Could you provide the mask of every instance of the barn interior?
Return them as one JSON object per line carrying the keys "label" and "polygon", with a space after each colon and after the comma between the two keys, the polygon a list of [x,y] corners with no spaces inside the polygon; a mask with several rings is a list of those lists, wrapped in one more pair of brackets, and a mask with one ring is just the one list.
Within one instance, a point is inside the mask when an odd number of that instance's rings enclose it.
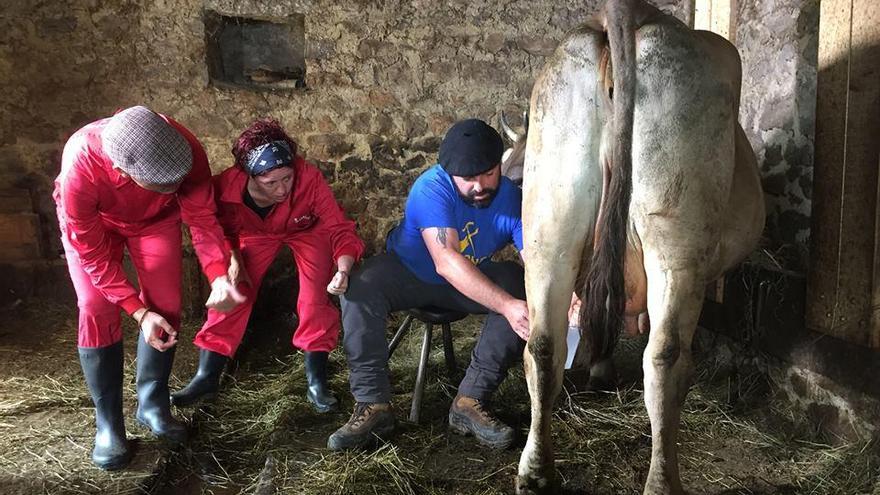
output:
{"label": "barn interior", "polygon": [[[296,275],[289,251],[281,253],[265,278],[243,347],[229,365],[218,400],[201,408],[174,411],[190,424],[191,442],[171,449],[129,423],[129,435],[139,441],[136,457],[129,469],[110,473],[95,468],[88,458],[94,436],[94,411],[77,359],[77,303],[63,254],[52,193],[65,141],[78,127],[139,103],[172,117],[194,132],[205,148],[214,174],[232,165],[230,150],[238,134],[254,120],[268,115],[279,120],[300,146],[301,154],[320,169],[372,254],[382,251],[385,234],[401,217],[410,184],[436,161],[440,140],[453,121],[475,116],[497,127],[502,110],[519,127],[537,73],[565,35],[599,9],[599,0],[508,0],[501,2],[402,0],[306,0],[8,1],[0,7],[0,262],[0,483],[2,493],[511,493],[529,417],[529,396],[520,366],[509,375],[497,399],[500,414],[522,437],[511,450],[491,451],[447,432],[445,416],[461,375],[446,373],[439,336],[431,352],[421,418],[407,422],[422,341],[417,325],[391,360],[395,408],[403,426],[393,441],[367,452],[332,453],[325,449],[327,436],[346,420],[352,405],[342,345],[331,354],[332,387],[342,401],[342,412],[319,416],[306,403],[302,355],[289,345],[295,327]],[[760,247],[736,269],[708,287],[696,341],[697,379],[684,406],[680,444],[683,482],[690,492],[719,494],[880,493],[880,92],[880,3],[870,0],[655,0],[651,2],[696,29],[712,30],[736,44],[742,60],[741,124],[759,161],[767,217]],[[650,429],[642,400],[641,354],[647,335],[621,340],[617,358],[621,381],[613,392],[584,391],[573,373],[558,403],[553,425],[557,471],[564,493],[640,493],[649,467]],[[190,340],[204,320],[208,287],[191,247],[184,246],[184,320],[171,382],[173,390],[191,378],[199,356]],[[483,318],[475,315],[452,325],[459,370],[465,367]],[[126,319],[125,408],[133,412],[135,323]],[[389,339],[405,316],[398,313],[388,324]]]}

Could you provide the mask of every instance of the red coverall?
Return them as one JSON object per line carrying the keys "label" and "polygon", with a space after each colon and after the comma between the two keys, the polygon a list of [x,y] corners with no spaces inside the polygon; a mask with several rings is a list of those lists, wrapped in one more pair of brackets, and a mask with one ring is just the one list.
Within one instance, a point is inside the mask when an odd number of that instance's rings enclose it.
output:
{"label": "red coverall", "polygon": [[[55,182],[54,196],[69,272],[78,298],[79,314],[78,347],[106,347],[121,340],[119,307],[131,314],[143,307],[148,307],[164,317],[175,329],[179,329],[180,321],[182,272],[181,219],[189,226],[194,248],[204,272],[211,281],[227,272],[229,250],[225,247],[223,232],[217,220],[210,170],[205,152],[198,140],[182,125],[163,115],[164,119],[182,134],[192,148],[192,168],[175,194],[163,194],[146,190],[112,169],[113,163],[103,150],[101,134],[109,119],[103,119],[87,125],[73,134],[64,147],[61,171]],[[129,282],[123,269],[123,248],[127,248],[137,273],[140,292]]]}
{"label": "red coverall", "polygon": [[292,340],[294,346],[305,351],[330,351],[336,347],[340,326],[339,312],[330,300],[326,288],[334,273],[335,260],[344,255],[352,256],[356,261],[363,255],[364,243],[357,235],[354,222],[347,219],[320,171],[298,156],[294,160],[294,185],[287,199],[275,205],[264,220],[243,203],[243,195],[250,176],[239,167],[234,165],[214,178],[220,222],[223,226],[229,247],[240,250],[244,266],[253,284],[251,288],[240,287],[250,297],[228,314],[209,310],[206,322],[195,338],[196,346],[230,357],[234,355],[241,341],[263,277],[282,245],[287,245],[292,251],[297,267],[299,282],[297,309],[299,324]]}

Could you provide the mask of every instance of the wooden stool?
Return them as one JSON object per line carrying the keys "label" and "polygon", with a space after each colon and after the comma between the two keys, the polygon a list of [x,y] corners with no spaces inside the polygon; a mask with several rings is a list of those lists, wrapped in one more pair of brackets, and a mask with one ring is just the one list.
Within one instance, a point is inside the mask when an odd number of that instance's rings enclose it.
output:
{"label": "wooden stool", "polygon": [[451,328],[450,324],[468,317],[468,313],[447,310],[431,306],[408,310],[408,314],[390,342],[388,351],[389,359],[405,335],[410,329],[414,318],[425,324],[425,330],[423,336],[423,341],[409,419],[413,422],[418,423],[419,419],[427,365],[432,341],[433,325],[442,325],[444,353],[447,369],[450,379],[454,380],[457,374],[457,367],[454,352]]}

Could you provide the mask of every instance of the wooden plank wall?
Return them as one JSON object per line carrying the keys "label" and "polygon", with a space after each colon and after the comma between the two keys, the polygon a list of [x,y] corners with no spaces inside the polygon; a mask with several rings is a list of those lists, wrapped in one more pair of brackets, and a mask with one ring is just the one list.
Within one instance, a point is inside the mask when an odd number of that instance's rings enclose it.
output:
{"label": "wooden plank wall", "polygon": [[811,267],[808,284],[806,323],[809,328],[859,345],[880,348],[880,317],[876,315],[880,300],[880,255],[877,250],[880,233],[877,222],[878,208],[878,157],[880,153],[880,3],[875,0],[822,0],[820,15],[819,66],[817,97],[813,208],[811,239]]}

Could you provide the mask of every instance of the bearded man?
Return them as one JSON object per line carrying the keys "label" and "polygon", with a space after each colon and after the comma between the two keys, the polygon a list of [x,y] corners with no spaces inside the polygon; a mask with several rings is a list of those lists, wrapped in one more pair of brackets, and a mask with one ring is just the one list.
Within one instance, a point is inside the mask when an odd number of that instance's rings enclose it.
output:
{"label": "bearded man", "polygon": [[452,125],[440,145],[439,163],[426,171],[412,184],[401,223],[388,234],[385,253],[371,258],[352,274],[348,290],[341,298],[345,349],[350,370],[350,388],[356,402],[351,418],[328,439],[328,448],[338,450],[360,447],[392,433],[397,422],[390,408],[391,391],[388,368],[388,346],[385,334],[388,313],[427,306],[487,316],[468,369],[449,411],[450,428],[457,433],[475,436],[479,443],[501,449],[513,443],[514,430],[497,419],[490,409],[490,399],[507,374],[508,368],[521,357],[529,331],[523,269],[516,263],[491,261],[491,256],[511,242],[522,251],[521,190],[500,174],[503,145],[499,133],[482,121],[470,118]]}

